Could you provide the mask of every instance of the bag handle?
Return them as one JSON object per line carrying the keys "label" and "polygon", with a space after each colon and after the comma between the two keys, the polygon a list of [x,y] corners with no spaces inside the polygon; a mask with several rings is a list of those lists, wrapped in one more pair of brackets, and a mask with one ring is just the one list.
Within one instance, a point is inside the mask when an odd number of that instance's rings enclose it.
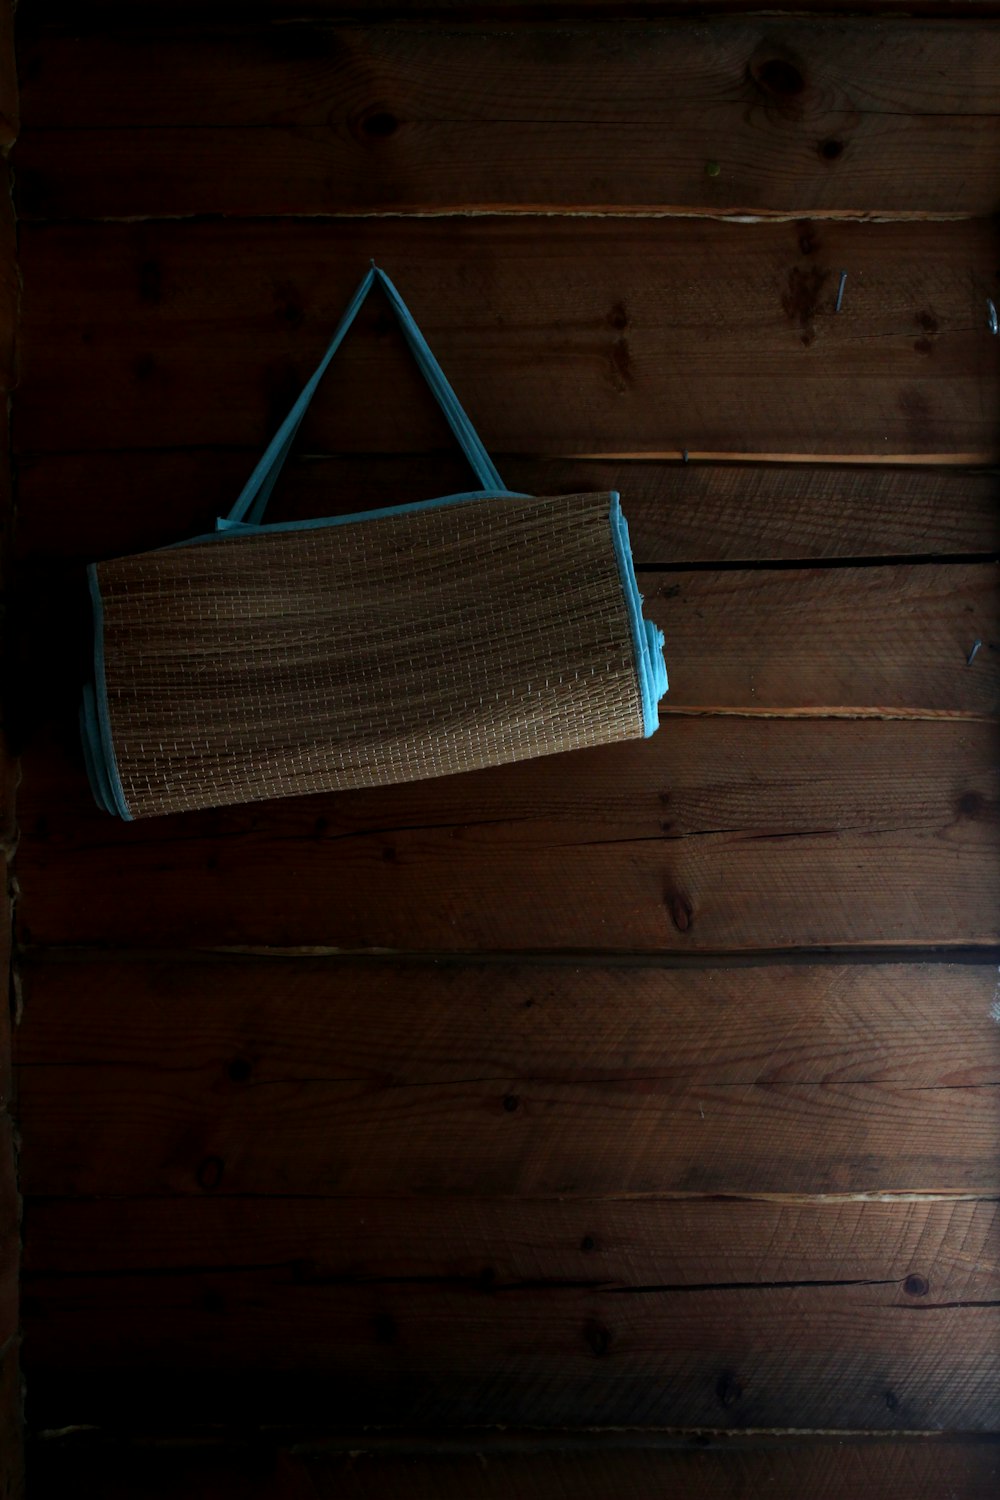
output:
{"label": "bag handle", "polygon": [[320,363],[276,433],[251,475],[227,518],[229,523],[260,524],[275,484],[287,458],[302,421],[319,384],[372,286],[378,281],[384,290],[420,369],[484,492],[506,492],[506,488],[490,457],[397,289],[388,276],[373,260],[370,269],[356,290]]}

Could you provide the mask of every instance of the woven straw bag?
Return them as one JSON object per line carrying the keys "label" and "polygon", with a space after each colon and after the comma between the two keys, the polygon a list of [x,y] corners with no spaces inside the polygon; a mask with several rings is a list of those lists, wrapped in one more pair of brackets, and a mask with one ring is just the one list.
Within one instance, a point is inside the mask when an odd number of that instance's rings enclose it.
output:
{"label": "woven straw bag", "polygon": [[[167,548],[93,565],[88,569],[94,626],[94,676],[84,687],[81,728],[90,781],[100,806],[127,819],[309,793],[415,780],[653,733],[666,680],[660,632],[642,617],[626,527],[616,492],[538,498],[508,491],[392,282],[373,262],[340,323],[325,355],[227,516],[213,532]],[[390,300],[417,361],[479,481],[479,491],[316,521],[265,525],[264,511],[310,400],[370,288],[378,280]]]}

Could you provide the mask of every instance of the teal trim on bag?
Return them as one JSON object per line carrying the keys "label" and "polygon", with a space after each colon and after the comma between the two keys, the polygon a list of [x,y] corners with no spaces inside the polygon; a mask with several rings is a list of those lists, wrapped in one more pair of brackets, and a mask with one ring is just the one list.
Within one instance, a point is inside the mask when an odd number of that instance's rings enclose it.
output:
{"label": "teal trim on bag", "polygon": [[323,528],[372,520],[460,503],[486,499],[530,499],[534,497],[526,493],[501,490],[496,492],[470,491],[434,498],[426,501],[412,502],[334,517],[279,523],[261,523],[239,522],[223,517],[217,518],[215,532],[206,533],[171,544],[159,550],[171,550],[236,537],[248,537]]}
{"label": "teal trim on bag", "polygon": [[479,491],[461,492],[424,501],[403,503],[398,505],[315,520],[257,524],[233,521],[228,518],[217,518],[216,531],[174,546],[183,546],[235,535],[256,535],[314,529],[375,520],[467,502],[488,499],[530,499],[535,497],[523,492],[512,492],[502,489],[496,491]]}
{"label": "teal trim on bag", "polygon": [[233,522],[261,523],[272,491],[317,388],[373,285],[377,282],[382,286],[419,367],[483,490],[505,492],[505,486],[486,449],[402,298],[387,274],[373,263],[359,285],[337,327],[325,354],[262,456],[227,518]]}
{"label": "teal trim on bag", "polygon": [[668,689],[668,680],[663,651],[665,636],[653,622],[645,620],[642,613],[642,599],[636,579],[627,523],[621,511],[619,491],[612,491],[610,519],[615,551],[624,597],[630,620],[638,675],[640,683],[645,737],[650,737],[659,726],[658,704]]}
{"label": "teal trim on bag", "polygon": [[96,801],[107,812],[114,813],[115,809],[99,751],[99,731],[96,718],[96,699],[92,684],[88,683],[84,687],[79,713],[81,738],[87,774]]}
{"label": "teal trim on bag", "polygon": [[85,685],[81,714],[83,721],[85,759],[97,802],[110,812],[116,812],[126,821],[134,821],[126,801],[115,754],[109,716],[105,672],[103,603],[95,564],[88,567],[88,578],[93,618],[94,642],[94,683]]}

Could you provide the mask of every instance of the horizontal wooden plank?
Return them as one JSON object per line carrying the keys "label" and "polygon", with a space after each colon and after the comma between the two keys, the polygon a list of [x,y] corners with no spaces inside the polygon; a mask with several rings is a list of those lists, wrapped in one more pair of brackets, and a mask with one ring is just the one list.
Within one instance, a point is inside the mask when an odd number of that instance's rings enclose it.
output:
{"label": "horizontal wooden plank", "polygon": [[[987,553],[1000,552],[1000,487],[995,471],[952,468],[742,464],[538,459],[507,455],[502,476],[512,489],[540,495],[616,489],[621,492],[638,565],[733,563]],[[259,456],[255,450],[164,449],[24,456],[19,462],[17,546],[22,559],[89,561],[163,545],[210,530],[219,514],[229,510]],[[450,452],[401,455],[315,455],[289,461],[267,515],[273,520],[310,519],[460,492],[470,481],[463,459]]]}
{"label": "horizontal wooden plank", "polygon": [[[862,1348],[840,1326],[839,1361],[810,1383],[798,1368],[797,1340],[830,1348],[844,1295],[871,1294],[902,1316],[924,1307],[936,1362],[914,1367],[906,1325],[880,1324],[886,1426],[926,1425],[947,1365],[963,1423],[988,1400],[953,1348],[969,1353],[962,1318],[971,1304],[996,1302],[996,1202],[723,1201],[491,1200],[480,1197],[492,1164],[475,1146],[472,1198],[378,1200],[365,1170],[364,1199],[260,1199],[259,1137],[275,1140],[289,1178],[330,1134],[318,1117],[297,1148],[286,1133],[279,1073],[303,1096],[328,1066],[333,1077],[365,1068],[381,1035],[381,1074],[368,1085],[396,1095],[409,1077],[444,1079],[497,1064],[475,1054],[497,1029],[516,1038],[533,1067],[597,1074],[594,1057],[607,1055],[647,1097],[653,1073],[683,1067],[687,1080],[737,1079],[743,1114],[722,1145],[699,1134],[696,1151],[723,1156],[743,1134],[774,1136],[749,1116],[747,1078],[772,1081],[794,1063],[796,1027],[801,1027],[799,1076],[810,1075],[808,1037],[822,1031],[844,1050],[870,1024],[855,1066],[877,1075],[880,1027],[909,1080],[982,1078],[978,1029],[987,1027],[992,968],[815,969],[755,970],[661,974],[641,969],[579,975],[548,967],[277,963],[265,1004],[253,961],[148,962],[136,957],[31,962],[21,1043],[22,1117],[26,1143],[42,1141],[35,1108],[64,1133],[59,1154],[106,1159],[136,1140],[143,1198],[68,1202],[28,1197],[25,1313],[34,1408],[46,1421],[124,1419],[157,1389],[158,1412],[227,1416],[229,1395],[247,1415],[337,1410],[342,1420],[378,1410],[380,1420],[477,1420],[539,1394],[532,1420],[589,1420],[600,1403],[604,1420],[688,1420],[690,1392],[716,1387],[715,1420],[756,1423],[763,1408],[740,1406],[746,1389],[778,1420],[854,1421]],[[228,1163],[203,1157],[198,1196],[159,1199],[145,1117],[172,1110],[197,1077],[213,1117],[226,1116],[233,1093],[257,1094],[263,1117],[238,1129],[240,1166],[252,1179],[251,1196],[226,1197]],[[618,1315],[627,1289],[662,1311],[657,1349],[681,1350],[682,1373],[653,1372]],[[567,1317],[590,1337],[590,1358],[619,1357],[610,1391],[580,1390],[571,1345],[549,1365],[549,1324],[560,1343]],[[953,1036],[968,1035],[968,1055],[914,1066],[912,1038],[939,1010]],[[87,1084],[104,1052],[105,1098],[133,1094],[128,1133],[116,1127],[114,1148]],[[63,1101],[84,1088],[85,1128],[37,1092],[40,1056],[53,1058]],[[608,1163],[612,1140],[633,1151],[642,1100],[625,1116],[620,1107],[590,1154]],[[676,1057],[671,1039],[689,1037],[714,995],[723,1005],[701,1029],[707,1054]],[[940,1121],[925,1082],[910,1132],[941,1138]],[[825,1151],[840,1165],[850,1146],[836,1129],[811,1147],[821,1182]],[[424,1024],[411,1041],[409,1063],[397,1059],[392,1012]],[[207,1384],[174,1378],[192,1348],[208,1352]],[[706,1304],[712,1333],[689,1336],[684,1298]],[[755,1300],[776,1293],[804,1300],[770,1306],[765,1354]],[[397,1132],[392,1152],[406,1154],[420,1123],[411,1115]],[[741,1364],[716,1342],[720,1327],[739,1330]],[[356,1346],[356,1319],[382,1362],[374,1372]],[[340,1002],[315,980],[337,972],[350,978]],[[155,1376],[118,1318],[157,1351]],[[518,1301],[535,1297],[529,1352]],[[781,1037],[768,1063],[749,1031]],[[425,1335],[444,1363],[429,1372],[421,1363]],[[133,1086],[135,1056],[146,1056],[151,1077]],[[883,1124],[871,1114],[864,1140],[868,1153]],[[194,1148],[194,1132],[177,1124],[172,1137]],[[442,1155],[466,1132],[445,1127]],[[825,1077],[850,1071],[826,1053]],[[643,1415],[654,1389],[668,1409]],[[525,1109],[523,1089],[513,1109],[499,1106],[508,1121]],[[868,1304],[845,1315],[871,1324]],[[735,1022],[731,1051],[719,1040]],[[540,1155],[521,1141],[522,1159]],[[353,1377],[341,1386],[342,1359]]]}
{"label": "horizontal wooden plank", "polygon": [[680,970],[314,962],[166,963],[130,960],[35,964],[29,973],[27,1019],[18,1040],[23,1187],[29,1195],[272,1193],[282,1195],[557,1194],[578,1197],[687,1191],[743,1193],[916,1191],[1000,1192],[993,1142],[1000,1123],[1000,1046],[992,1013],[996,982],[992,967]]}
{"label": "horizontal wooden plank", "polygon": [[[997,569],[987,566],[896,567],[801,572],[699,573],[639,573],[648,611],[666,631],[673,689],[663,705],[666,713],[708,709],[751,713],[798,712],[989,716],[997,711],[1000,674],[996,625],[1000,611]],[[67,670],[65,639],[77,630],[78,593],[50,563],[34,557],[32,572],[21,577],[26,599],[21,614],[27,656],[23,672],[24,685],[41,684],[49,697],[51,683]],[[638,494],[639,512],[628,506],[637,555],[657,547],[669,558],[673,516],[702,515],[693,491],[679,484],[678,493]],[[722,491],[749,514],[771,490],[754,485],[738,500],[731,484]],[[923,490],[958,501],[965,485]],[[794,470],[800,478],[786,489],[789,509],[807,471]],[[595,479],[619,478],[610,465],[596,465]],[[979,491],[985,500],[995,481],[984,474]],[[970,669],[967,659],[976,639],[983,644]],[[345,510],[357,496],[349,489],[340,500]],[[834,486],[819,485],[819,495],[832,498]],[[134,506],[123,518],[150,513]],[[56,547],[73,540],[59,534]],[[741,472],[722,468],[721,476]]]}
{"label": "horizontal wooden plank", "polygon": [[[32,1300],[26,1303],[25,1368],[35,1410],[46,1425],[110,1421],[123,1426],[155,1410],[159,1423],[245,1420],[258,1412],[269,1424],[336,1419],[341,1425],[352,1422],[481,1423],[751,1427],[803,1425],[888,1430],[956,1428],[987,1431],[996,1428],[1000,1351],[1000,1305],[913,1304],[897,1285],[740,1289],[622,1293],[570,1286],[487,1291],[480,1287],[304,1284],[277,1309],[267,1293],[274,1272],[234,1271],[223,1280],[194,1271],[172,1277],[110,1277],[32,1284],[49,1316],[34,1317]],[[156,1369],[148,1371],[149,1350],[156,1349]]]}
{"label": "horizontal wooden plank", "polygon": [[[527,118],[586,127],[587,120],[608,130],[624,124],[689,128],[694,115],[710,131],[706,111],[728,102],[727,138],[738,133],[747,104],[804,117],[824,92],[835,106],[849,89],[852,110],[907,118],[907,135],[927,117],[999,117],[1000,28],[990,22],[975,26],[911,20],[879,25],[846,17],[816,21],[772,15],[743,19],[617,22],[614,29],[588,21],[504,25],[484,19],[476,24],[344,26],[309,17],[273,24],[45,28],[26,18],[19,37],[25,129],[171,127],[332,126],[368,112],[359,106],[373,87],[383,110],[398,104],[402,120],[513,125]],[[778,58],[786,68],[767,67]]]}
{"label": "horizontal wooden plank", "polygon": [[303,1283],[339,1284],[439,1282],[505,1289],[530,1284],[687,1289],[693,1298],[724,1286],[749,1289],[776,1284],[896,1282],[902,1291],[901,1305],[985,1301],[996,1297],[1000,1273],[994,1252],[1000,1216],[997,1201],[816,1199],[720,1200],[701,1197],[631,1200],[380,1199],[254,1198],[207,1195],[174,1198],[28,1199],[25,1217],[25,1289],[44,1281],[56,1292],[60,1281],[95,1277],[187,1274],[196,1267],[223,1280],[229,1271],[272,1270],[270,1297],[276,1306],[299,1295]]}
{"label": "horizontal wooden plank", "polygon": [[993,214],[1000,205],[1000,30],[994,22],[776,20],[769,18],[617,22],[612,36],[598,21],[342,27],[295,17],[283,25],[105,30],[26,31],[22,44],[24,134],[18,156],[18,210],[27,219],[216,213],[246,215],[527,210]]}
{"label": "horizontal wooden plank", "polygon": [[960,1438],[756,1437],[744,1441],[680,1435],[666,1444],[614,1433],[570,1434],[548,1441],[542,1433],[524,1440],[490,1433],[427,1438],[423,1443],[378,1443],[369,1432],[331,1443],[311,1441],[285,1448],[255,1439],[238,1446],[211,1445],[200,1439],[186,1443],[101,1442],[97,1434],[76,1433],[37,1440],[30,1448],[31,1473],[41,1491],[59,1493],[99,1486],[104,1500],[158,1500],[177,1493],[210,1500],[486,1500],[626,1500],[660,1500],[664,1494],[682,1494],[690,1500],[736,1500],[765,1493],[774,1500],[882,1500],[938,1500],[946,1494],[964,1500],[994,1500],[1000,1461],[995,1443],[966,1436]]}
{"label": "horizontal wooden plank", "polygon": [[583,1082],[663,1081],[732,1085],[884,1083],[926,1088],[1000,1084],[1000,1032],[992,1013],[998,984],[994,964],[834,964],[689,969],[636,964],[283,958],[59,954],[32,956],[23,973],[25,1013],[16,1038],[23,1100],[32,1107],[33,1068],[141,1068],[188,1076],[229,1096],[237,1094],[226,1079],[259,1088],[315,1082],[366,1082],[377,1088],[510,1078]]}
{"label": "horizontal wooden plank", "polygon": [[[93,807],[81,770],[62,752],[45,764],[41,748],[31,751],[19,796],[22,942],[183,945],[316,945],[329,948],[639,950],[686,953],[842,945],[971,944],[997,941],[1000,879],[995,853],[998,774],[993,726],[971,722],[841,721],[675,717],[650,739],[436,781],[122,825]],[[67,751],[76,727],[66,722]]]}
{"label": "horizontal wooden plank", "polygon": [[[671,690],[661,705],[661,717],[696,712],[986,719],[1000,714],[1000,568],[989,563],[794,570],[637,572],[646,614],[664,629]],[[20,583],[27,597],[20,616],[24,660],[21,673],[25,695],[42,697],[37,709],[25,710],[36,722],[56,684],[64,680],[66,693],[74,696],[73,661],[64,645],[80,631],[80,579],[44,564],[22,574]]]}
{"label": "horizontal wooden plank", "polygon": [[26,1143],[20,1160],[23,1192],[41,1195],[248,1193],[262,1195],[583,1195],[677,1192],[742,1193],[920,1191],[1000,1194],[1000,1172],[995,1149],[1000,1120],[997,1086],[910,1087],[892,1082],[730,1084],[634,1078],[567,1081],[515,1076],[436,1084],[387,1086],[325,1078],[277,1080],[260,1088],[230,1088],[217,1072],[172,1071],[139,1063],[113,1066],[94,1063],[79,1071],[39,1064],[18,1109]]}
{"label": "horizontal wooden plank", "polygon": [[[987,327],[987,296],[998,294],[995,230],[985,221],[896,225],[631,221],[469,220],[343,220],[335,232],[308,222],[24,226],[20,248],[26,295],[16,435],[20,452],[264,444],[311,372],[373,250],[392,273],[482,434],[495,453],[645,456],[824,455],[988,461],[1000,451],[996,418],[1000,346]],[[384,307],[373,297],[322,386],[302,430],[307,450],[412,452],[447,446],[447,434]],[[840,267],[849,271],[842,311],[834,313]],[[66,276],[66,267],[87,264],[86,278]]]}
{"label": "horizontal wooden plank", "polygon": [[[673,689],[663,703],[665,713],[716,710],[750,713],[947,714],[989,717],[1000,709],[1000,571],[994,563],[978,567],[887,567],[768,572],[679,572],[638,574],[648,613],[666,633]],[[987,652],[977,671],[980,649],[970,664],[969,655],[978,639]]]}

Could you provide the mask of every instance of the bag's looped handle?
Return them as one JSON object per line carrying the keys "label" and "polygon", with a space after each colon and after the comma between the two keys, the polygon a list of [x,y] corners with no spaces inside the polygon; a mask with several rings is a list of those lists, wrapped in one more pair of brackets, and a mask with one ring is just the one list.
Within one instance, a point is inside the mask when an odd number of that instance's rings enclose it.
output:
{"label": "bag's looped handle", "polygon": [[335,332],[326,353],[252,473],[227,518],[230,523],[260,524],[272,492],[317,387],[355,318],[370,289],[377,280],[384,289],[418,365],[476,476],[484,492],[505,492],[505,487],[483,444],[399,293],[386,273],[372,261],[370,269],[356,291]]}

